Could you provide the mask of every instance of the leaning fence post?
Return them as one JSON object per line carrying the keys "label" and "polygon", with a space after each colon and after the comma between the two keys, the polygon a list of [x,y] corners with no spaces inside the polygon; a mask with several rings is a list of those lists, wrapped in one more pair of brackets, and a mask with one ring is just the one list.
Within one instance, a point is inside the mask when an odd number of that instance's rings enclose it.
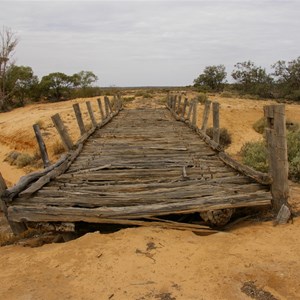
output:
{"label": "leaning fence post", "polygon": [[202,123],[201,130],[202,131],[206,132],[207,126],[209,115],[210,110],[211,102],[210,100],[206,100],[205,105],[204,111],[203,114],[203,119]]}
{"label": "leaning fence post", "polygon": [[197,112],[198,102],[196,99],[193,104],[193,109],[192,120],[192,124],[195,128],[197,125]]}
{"label": "leaning fence post", "polygon": [[43,139],[40,129],[38,124],[34,124],[33,127],[35,134],[39,147],[41,155],[42,161],[43,159],[44,168],[48,167],[50,164],[50,162],[47,151],[46,146]]}
{"label": "leaning fence post", "polygon": [[187,118],[185,119],[190,120],[191,115],[193,107],[194,100],[191,100],[189,104],[189,110],[188,108]]}
{"label": "leaning fence post", "polygon": [[270,105],[264,107],[264,114],[267,121],[267,125],[265,130],[268,150],[269,167],[269,171],[271,175],[273,180],[271,186],[271,191],[273,199],[272,204],[275,211],[277,212],[281,209],[282,205],[287,205],[289,196],[288,175],[288,163],[287,150],[286,131],[285,108],[283,104],[276,105]]}
{"label": "leaning fence post", "polygon": [[0,205],[7,220],[14,234],[15,235],[20,234],[25,231],[27,230],[27,226],[22,222],[18,222],[10,221],[8,217],[8,211],[6,202],[2,199],[2,196],[5,191],[7,188],[6,182],[2,176],[1,171],[0,173],[0,198],[1,205]]}
{"label": "leaning fence post", "polygon": [[188,98],[185,98],[183,106],[183,108],[181,116],[184,118],[186,110],[186,109],[188,102]]}
{"label": "leaning fence post", "polygon": [[98,98],[97,101],[101,116],[101,120],[102,120],[106,117],[104,117],[104,113],[102,103],[100,98]]}
{"label": "leaning fence post", "polygon": [[177,109],[176,110],[179,116],[180,110],[180,109],[182,98],[183,97],[179,96],[178,99]]}
{"label": "leaning fence post", "polygon": [[82,117],[82,116],[79,104],[77,103],[73,105],[73,107],[75,114],[79,129],[80,129],[80,134],[83,135],[86,131]]}
{"label": "leaning fence post", "polygon": [[65,149],[68,151],[72,149],[73,145],[73,143],[67,130],[67,129],[64,124],[60,117],[60,116],[58,113],[54,115],[51,118],[60,136]]}
{"label": "leaning fence post", "polygon": [[219,118],[219,103],[217,102],[213,102],[213,139],[215,142],[219,144],[220,136]]}
{"label": "leaning fence post", "polygon": [[106,118],[109,117],[110,114],[109,109],[109,100],[107,96],[105,96],[104,99],[105,106],[105,110]]}
{"label": "leaning fence post", "polygon": [[92,108],[90,101],[87,101],[86,104],[90,118],[92,122],[92,126],[95,127],[97,126],[97,124]]}

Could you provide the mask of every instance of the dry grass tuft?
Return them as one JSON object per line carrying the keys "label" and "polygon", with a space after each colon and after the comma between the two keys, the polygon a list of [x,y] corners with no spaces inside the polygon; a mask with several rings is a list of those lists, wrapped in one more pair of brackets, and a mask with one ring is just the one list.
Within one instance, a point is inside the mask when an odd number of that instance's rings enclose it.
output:
{"label": "dry grass tuft", "polygon": [[58,155],[64,153],[65,151],[65,149],[61,141],[57,139],[52,145],[51,148],[51,150],[54,155]]}

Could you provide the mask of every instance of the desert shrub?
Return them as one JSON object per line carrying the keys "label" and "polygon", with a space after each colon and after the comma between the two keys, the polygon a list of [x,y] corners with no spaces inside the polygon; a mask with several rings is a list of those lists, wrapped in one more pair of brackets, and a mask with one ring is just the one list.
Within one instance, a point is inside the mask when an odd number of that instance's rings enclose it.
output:
{"label": "desert shrub", "polygon": [[8,153],[4,160],[6,162],[10,164],[11,165],[15,165],[15,162],[19,155],[21,155],[21,153],[17,151],[12,151]]}
{"label": "desert shrub", "polygon": [[15,161],[16,166],[20,168],[22,168],[26,166],[34,164],[34,158],[30,155],[26,153],[23,153],[19,155]]}
{"label": "desert shrub", "polygon": [[60,140],[56,140],[52,145],[51,150],[52,148],[52,152],[54,155],[58,155],[66,151],[65,150],[65,149],[63,145]]}
{"label": "desert shrub", "polygon": [[[248,142],[242,147],[241,152],[243,163],[259,171],[266,172],[268,171],[267,155],[267,151],[264,142]],[[287,137],[288,158],[289,166],[289,178],[296,181],[300,181],[300,131],[288,132]]]}
{"label": "desert shrub", "polygon": [[244,144],[241,150],[241,154],[243,163],[257,170],[263,172],[267,172],[268,170],[267,155],[267,150],[264,142],[262,141],[258,141],[260,142],[248,142]]}
{"label": "desert shrub", "polygon": [[223,91],[220,95],[220,97],[227,98],[233,98],[235,95],[231,92],[227,91]]}
{"label": "desert shrub", "polygon": [[295,181],[300,181],[300,131],[298,130],[296,131],[292,131],[288,132],[287,137],[288,158],[289,164],[289,178]]}
{"label": "desert shrub", "polygon": [[206,93],[204,93],[200,92],[200,94],[199,92],[196,98],[198,102],[204,104],[206,100],[207,102],[208,98],[208,97]]}
{"label": "desert shrub", "polygon": [[[258,120],[253,124],[253,129],[257,132],[261,134],[265,133],[264,132],[265,126],[266,128],[267,123],[265,118],[262,118]],[[295,122],[291,120],[287,119],[286,122],[286,126],[287,130],[293,132],[297,131],[300,127],[299,123]]]}
{"label": "desert shrub", "polygon": [[261,134],[265,133],[264,132],[265,126],[266,128],[267,123],[265,118],[262,118],[258,120],[253,124],[253,129],[257,132]]}
{"label": "desert shrub", "polygon": [[141,91],[137,91],[134,96],[137,97],[141,97],[145,99],[146,98],[152,98],[153,95],[152,95],[151,91],[147,91],[139,90]]}
{"label": "desert shrub", "polygon": [[[225,148],[229,146],[232,143],[232,139],[231,135],[226,128],[220,128],[220,145]],[[213,138],[213,127],[209,127],[211,128],[207,128],[206,133],[210,138]]]}
{"label": "desert shrub", "polygon": [[46,129],[46,125],[44,121],[40,119],[37,121],[36,122],[36,123],[39,127],[41,129]]}
{"label": "desert shrub", "polygon": [[131,101],[135,100],[135,96],[131,96],[133,97],[124,97],[123,100],[127,102],[131,102]]}

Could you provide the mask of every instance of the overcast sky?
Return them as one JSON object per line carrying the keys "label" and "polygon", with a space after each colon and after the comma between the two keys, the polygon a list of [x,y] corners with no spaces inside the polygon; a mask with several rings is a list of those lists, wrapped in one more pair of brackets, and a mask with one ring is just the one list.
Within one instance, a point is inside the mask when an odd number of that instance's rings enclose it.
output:
{"label": "overcast sky", "polygon": [[270,65],[281,59],[289,61],[300,56],[300,1],[277,0],[267,1],[260,0],[220,1],[105,1],[0,1],[0,25],[9,27],[16,32],[20,40],[15,54],[16,64],[31,66],[36,74],[40,77],[51,72],[63,72],[70,75],[81,70],[92,70],[99,78],[99,86],[189,85],[208,65],[224,64],[230,74],[235,63],[250,60],[270,70]]}

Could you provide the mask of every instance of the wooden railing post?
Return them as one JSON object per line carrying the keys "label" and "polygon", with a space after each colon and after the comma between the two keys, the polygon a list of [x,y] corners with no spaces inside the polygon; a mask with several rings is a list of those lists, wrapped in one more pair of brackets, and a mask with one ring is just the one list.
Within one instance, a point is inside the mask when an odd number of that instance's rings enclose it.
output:
{"label": "wooden railing post", "polygon": [[219,144],[220,138],[220,134],[219,117],[219,103],[217,102],[213,102],[213,140],[217,143]]}
{"label": "wooden railing post", "polygon": [[191,115],[193,107],[194,100],[191,100],[189,104],[189,110],[188,108],[187,118],[185,119],[190,120]]}
{"label": "wooden railing post", "polygon": [[38,124],[34,124],[33,127],[35,134],[39,147],[41,155],[42,161],[43,159],[44,168],[47,168],[50,164],[50,162],[46,147],[41,133],[40,128]]}
{"label": "wooden railing post", "polygon": [[177,109],[176,110],[178,114],[180,113],[180,109],[182,98],[183,97],[179,96],[178,99]]}
{"label": "wooden railing post", "polygon": [[268,150],[269,158],[269,172],[273,179],[271,186],[271,191],[273,199],[272,203],[275,211],[278,213],[282,206],[287,204],[289,196],[288,175],[288,163],[287,150],[286,131],[285,108],[284,104],[279,104],[275,105],[264,106],[264,114],[267,121],[267,125],[265,130]]}
{"label": "wooden railing post", "polygon": [[191,122],[194,127],[197,127],[197,112],[198,102],[196,99],[193,104],[193,111],[192,118],[192,122]]}
{"label": "wooden railing post", "polygon": [[72,149],[73,147],[73,143],[67,130],[67,129],[64,124],[60,117],[60,116],[58,113],[54,115],[51,118],[61,138],[64,148],[68,151]]}
{"label": "wooden railing post", "polygon": [[203,114],[203,118],[202,122],[201,131],[202,131],[206,132],[207,126],[209,115],[210,110],[211,102],[210,100],[206,100]]}
{"label": "wooden railing post", "polygon": [[73,105],[73,107],[75,114],[79,129],[80,129],[80,131],[81,137],[86,131],[85,126],[83,121],[81,112],[80,107],[78,103],[77,103]]}
{"label": "wooden railing post", "polygon": [[97,101],[101,116],[101,120],[104,120],[105,119],[102,103],[100,97],[99,99],[98,97]]}
{"label": "wooden railing post", "polygon": [[184,118],[186,110],[186,109],[188,102],[188,98],[185,98],[184,100],[182,112],[181,116]]}
{"label": "wooden railing post", "polygon": [[105,108],[106,119],[110,114],[109,107],[109,99],[106,95],[104,98]]}
{"label": "wooden railing post", "polygon": [[97,124],[92,108],[90,101],[87,101],[86,104],[88,111],[92,124],[93,127],[96,127],[97,125]]}

